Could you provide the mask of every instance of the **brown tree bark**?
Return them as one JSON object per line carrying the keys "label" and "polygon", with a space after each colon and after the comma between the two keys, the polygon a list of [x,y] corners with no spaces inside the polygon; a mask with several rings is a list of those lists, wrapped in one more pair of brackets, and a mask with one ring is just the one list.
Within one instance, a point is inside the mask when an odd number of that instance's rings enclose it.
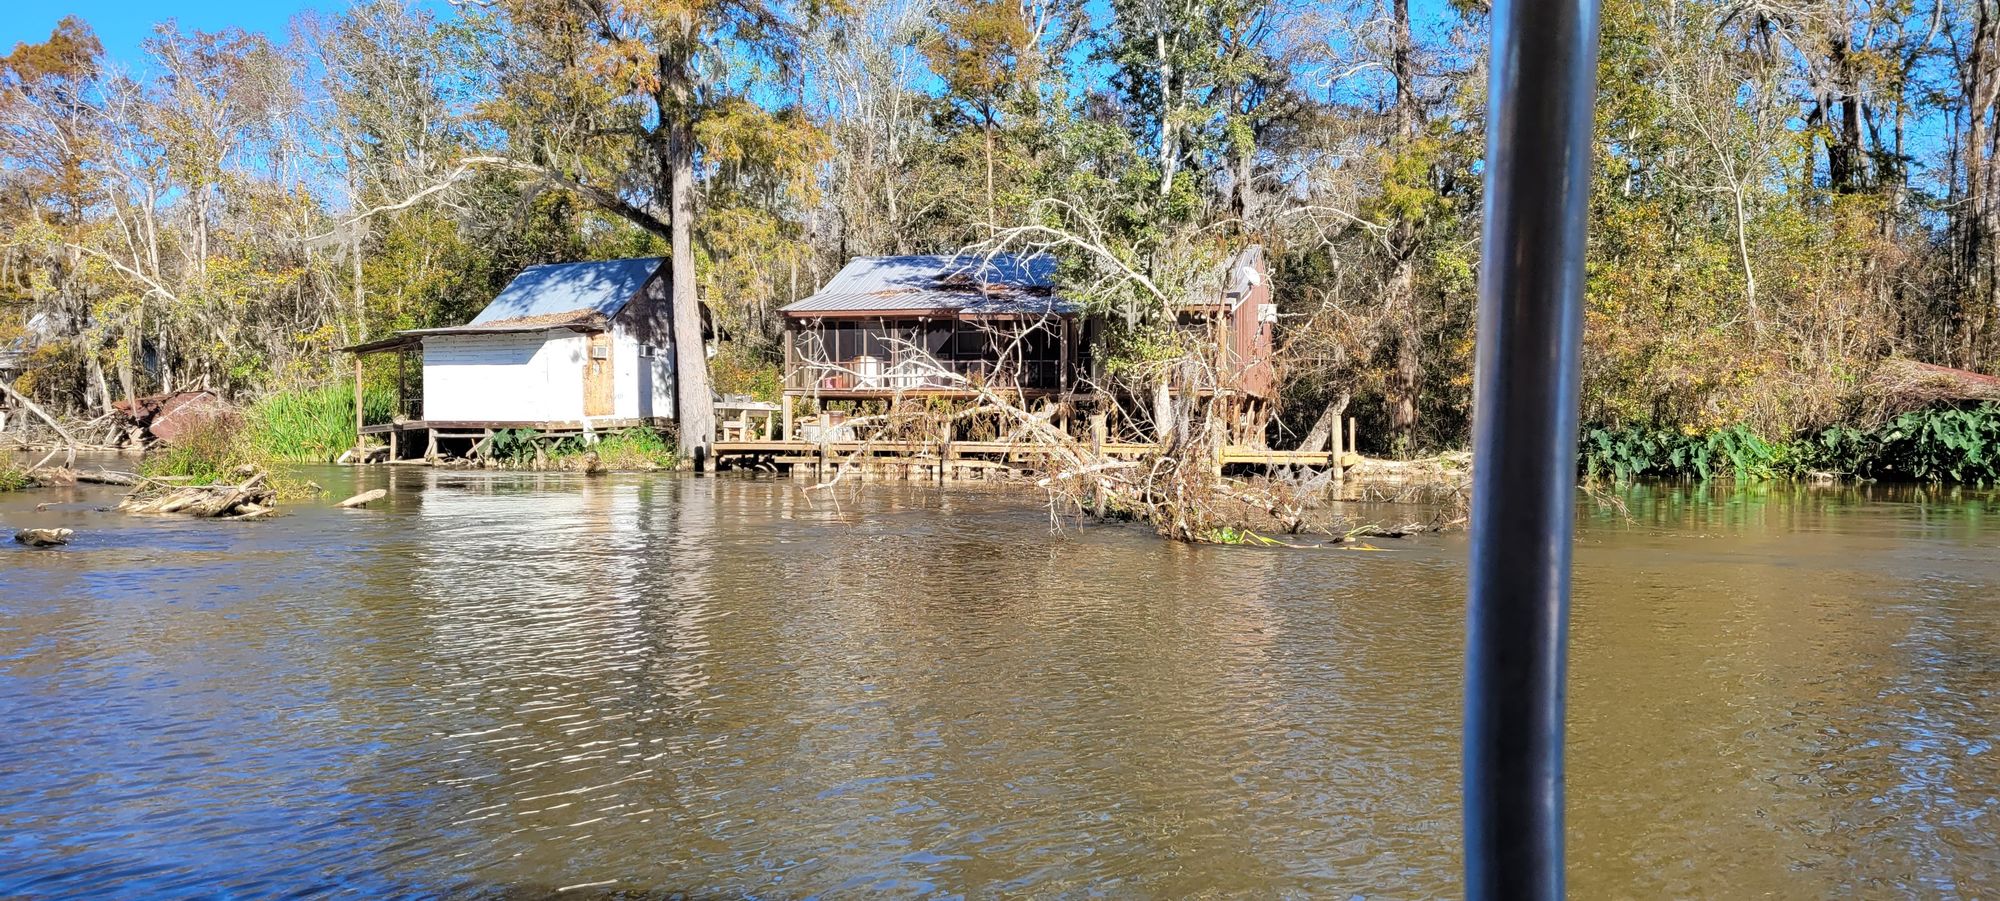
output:
{"label": "brown tree bark", "polygon": [[710,467],[715,424],[691,235],[694,213],[693,196],[694,112],[691,61],[684,53],[662,60],[669,102],[661,104],[665,133],[665,165],[669,177],[672,310],[676,368],[676,412],[679,448],[700,472]]}

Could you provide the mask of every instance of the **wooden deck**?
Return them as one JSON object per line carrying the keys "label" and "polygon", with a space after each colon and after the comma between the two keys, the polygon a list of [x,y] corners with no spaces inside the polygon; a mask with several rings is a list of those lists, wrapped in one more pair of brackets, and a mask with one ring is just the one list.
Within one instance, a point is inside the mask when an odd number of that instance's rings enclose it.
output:
{"label": "wooden deck", "polygon": [[[996,441],[955,441],[944,447],[942,457],[935,445],[883,441],[869,442],[852,440],[825,442],[794,440],[719,441],[712,446],[718,465],[790,469],[796,475],[827,475],[830,467],[855,464],[902,478],[925,479],[981,478],[996,470],[1007,470],[1022,466],[1032,468],[1052,455],[1049,449],[1035,445]],[[1224,449],[1218,462],[1221,466],[1244,465],[1262,467],[1330,468],[1336,465],[1333,452],[1282,451],[1238,446]],[[1135,460],[1157,450],[1151,443],[1106,443],[1101,451],[1112,459]]]}

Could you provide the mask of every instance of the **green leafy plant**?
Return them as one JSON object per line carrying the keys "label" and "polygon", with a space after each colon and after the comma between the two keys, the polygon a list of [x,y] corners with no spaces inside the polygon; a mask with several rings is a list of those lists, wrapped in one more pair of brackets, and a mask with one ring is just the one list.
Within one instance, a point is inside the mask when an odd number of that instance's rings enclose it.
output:
{"label": "green leafy plant", "polygon": [[540,442],[540,432],[530,428],[496,430],[487,443],[487,456],[510,465],[524,465],[535,458]]}

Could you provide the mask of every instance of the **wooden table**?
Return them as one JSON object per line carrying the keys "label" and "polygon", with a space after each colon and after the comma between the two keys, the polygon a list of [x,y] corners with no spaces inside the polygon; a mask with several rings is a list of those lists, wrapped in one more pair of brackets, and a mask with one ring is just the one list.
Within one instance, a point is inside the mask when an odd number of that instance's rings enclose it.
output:
{"label": "wooden table", "polygon": [[718,438],[722,441],[772,440],[776,438],[774,422],[781,408],[776,404],[758,401],[721,401],[714,404],[718,425]]}

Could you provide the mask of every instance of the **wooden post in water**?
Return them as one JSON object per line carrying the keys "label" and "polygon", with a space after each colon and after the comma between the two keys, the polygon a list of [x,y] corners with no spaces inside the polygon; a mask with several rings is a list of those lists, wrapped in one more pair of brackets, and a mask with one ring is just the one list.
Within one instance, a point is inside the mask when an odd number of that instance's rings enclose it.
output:
{"label": "wooden post in water", "polygon": [[1344,480],[1344,452],[1345,436],[1337,421],[1330,437],[1331,448],[1329,461],[1333,480],[1338,483]]}
{"label": "wooden post in water", "polygon": [[1346,452],[1358,454],[1358,422],[1356,417],[1350,416],[1347,419],[1347,425],[1348,435]]}
{"label": "wooden post in water", "polygon": [[365,412],[364,408],[363,385],[364,368],[361,355],[357,353],[355,357],[354,384],[354,403],[356,432],[354,446],[355,464],[365,463],[362,440]]}
{"label": "wooden post in water", "polygon": [[[1093,465],[1103,464],[1104,447],[1108,438],[1108,413],[1099,412],[1090,415]],[[1101,519],[1107,515],[1107,497],[1101,486],[1101,476],[1094,473],[1090,475],[1094,517]]]}

